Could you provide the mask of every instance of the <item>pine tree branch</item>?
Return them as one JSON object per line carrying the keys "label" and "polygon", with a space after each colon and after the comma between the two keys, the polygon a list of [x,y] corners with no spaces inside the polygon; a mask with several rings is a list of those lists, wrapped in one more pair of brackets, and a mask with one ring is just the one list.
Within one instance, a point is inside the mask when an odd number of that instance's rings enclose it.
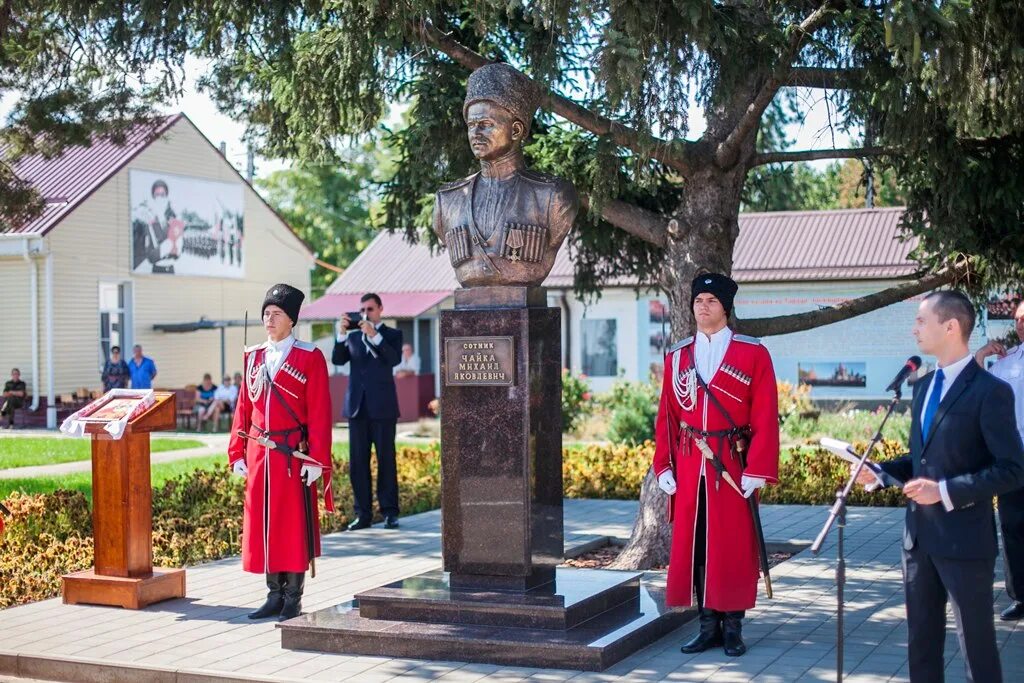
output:
{"label": "pine tree branch", "polygon": [[787,334],[808,330],[849,319],[887,306],[951,283],[968,274],[969,262],[964,260],[954,265],[949,266],[913,281],[905,282],[872,294],[847,301],[824,309],[775,317],[737,320],[736,332],[758,337]]}
{"label": "pine tree branch", "polygon": [[[601,218],[616,227],[630,234],[655,246],[665,248],[669,221],[657,213],[620,200],[605,200],[601,206]],[[581,206],[590,209],[590,197],[585,194],[580,194]]]}
{"label": "pine tree branch", "polygon": [[863,147],[859,148],[824,149],[818,150],[800,150],[762,153],[754,156],[749,164],[750,168],[769,164],[828,159],[876,157],[881,156],[894,156],[902,153],[899,149],[884,147]]}
{"label": "pine tree branch", "polygon": [[791,70],[783,85],[789,87],[818,88],[840,90],[857,89],[863,81],[863,70],[859,69],[807,67],[796,67]]}
{"label": "pine tree branch", "polygon": [[[534,82],[542,92],[541,107],[558,115],[576,125],[597,135],[608,136],[617,144],[639,154],[648,156],[685,175],[691,171],[692,165],[690,159],[697,144],[688,141],[671,142],[642,133],[622,124],[593,112],[567,98],[554,93],[541,83]],[[428,20],[424,20],[416,29],[424,42],[447,55],[466,68],[475,69],[487,64],[491,61],[455,40],[448,34],[441,31]]]}
{"label": "pine tree branch", "polygon": [[781,57],[777,65],[726,139],[719,144],[715,153],[715,160],[720,168],[729,168],[736,163],[742,142],[756,131],[763,115],[778,91],[786,82],[793,68],[792,64],[798,55],[804,40],[822,25],[829,17],[832,1],[826,0],[819,8],[812,13],[799,25],[790,27],[791,34],[788,48]]}

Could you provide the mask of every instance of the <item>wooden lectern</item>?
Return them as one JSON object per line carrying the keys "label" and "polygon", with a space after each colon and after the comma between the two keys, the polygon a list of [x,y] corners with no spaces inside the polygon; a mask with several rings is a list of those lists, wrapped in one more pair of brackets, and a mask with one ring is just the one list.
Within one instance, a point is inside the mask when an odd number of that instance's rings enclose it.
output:
{"label": "wooden lectern", "polygon": [[95,552],[94,569],[67,574],[62,577],[63,603],[68,604],[84,603],[119,606],[129,609],[138,609],[163,600],[185,597],[185,570],[152,567],[152,489],[150,475],[150,432],[174,430],[176,426],[175,397],[173,393],[155,392],[155,404],[129,422],[121,439],[113,439],[99,424],[87,426],[86,433],[91,434],[92,452],[93,531]]}

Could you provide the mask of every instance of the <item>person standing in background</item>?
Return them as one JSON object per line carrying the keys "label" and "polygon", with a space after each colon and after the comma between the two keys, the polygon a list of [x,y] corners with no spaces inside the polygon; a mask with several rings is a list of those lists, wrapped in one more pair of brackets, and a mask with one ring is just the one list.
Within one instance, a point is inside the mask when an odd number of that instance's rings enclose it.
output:
{"label": "person standing in background", "polygon": [[136,389],[151,389],[153,380],[157,374],[157,369],[154,361],[150,358],[143,355],[143,351],[141,345],[136,344],[133,348],[133,357],[128,363],[129,370],[131,381],[131,388]]}
{"label": "person standing in background", "polygon": [[128,383],[130,378],[130,374],[128,366],[121,356],[121,351],[119,346],[113,346],[110,350],[110,357],[105,363],[101,374],[101,378],[105,392],[114,389],[123,389],[128,387]]}

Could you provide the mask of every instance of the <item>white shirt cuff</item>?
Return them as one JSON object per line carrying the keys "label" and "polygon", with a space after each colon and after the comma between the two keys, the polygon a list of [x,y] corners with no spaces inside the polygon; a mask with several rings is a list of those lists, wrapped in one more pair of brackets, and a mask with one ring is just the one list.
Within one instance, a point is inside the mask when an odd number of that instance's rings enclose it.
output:
{"label": "white shirt cuff", "polygon": [[378,332],[372,337],[368,338],[368,341],[375,346],[379,346],[383,339],[382,334]]}
{"label": "white shirt cuff", "polygon": [[336,342],[339,343],[344,343],[347,337],[347,334],[337,334],[336,337]]}
{"label": "white shirt cuff", "polygon": [[947,512],[951,512],[955,509],[948,492],[947,484],[946,480],[941,480],[939,483],[940,496],[944,507]]}

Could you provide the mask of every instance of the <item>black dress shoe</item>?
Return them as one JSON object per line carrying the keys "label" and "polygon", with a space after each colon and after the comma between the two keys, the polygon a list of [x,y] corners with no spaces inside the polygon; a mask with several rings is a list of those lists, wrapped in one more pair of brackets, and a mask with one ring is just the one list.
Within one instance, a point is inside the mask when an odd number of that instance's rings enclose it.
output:
{"label": "black dress shoe", "polygon": [[385,516],[385,528],[390,529],[395,529],[399,528],[399,524],[398,517],[393,515]]}
{"label": "black dress shoe", "polygon": [[723,645],[720,615],[716,610],[700,608],[699,615],[700,630],[694,638],[681,647],[681,652],[687,654],[696,654]]}
{"label": "black dress shoe", "polygon": [[348,525],[347,530],[352,531],[369,528],[371,527],[371,521],[368,519],[356,519]]}
{"label": "black dress shoe", "polygon": [[735,657],[743,655],[748,649],[742,639],[742,619],[744,615],[743,611],[737,612],[725,612],[722,623],[723,645],[724,652],[728,656]]}
{"label": "black dress shoe", "polygon": [[1000,613],[1000,619],[1004,621],[1015,621],[1024,618],[1024,602],[1016,601]]}

